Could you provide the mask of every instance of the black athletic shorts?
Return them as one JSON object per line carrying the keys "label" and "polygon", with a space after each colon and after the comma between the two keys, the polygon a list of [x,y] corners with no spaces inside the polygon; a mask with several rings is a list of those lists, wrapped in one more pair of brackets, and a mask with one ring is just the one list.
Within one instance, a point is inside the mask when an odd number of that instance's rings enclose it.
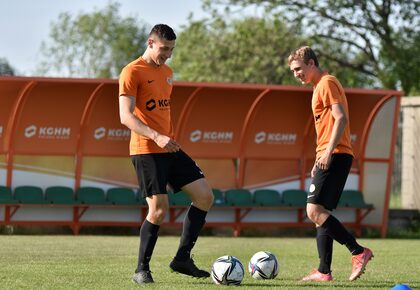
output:
{"label": "black athletic shorts", "polygon": [[320,169],[317,167],[309,189],[307,202],[310,203],[323,205],[326,209],[331,210],[336,208],[343,190],[352,165],[353,155],[341,153],[339,154],[333,154],[328,169],[324,170]]}
{"label": "black athletic shorts", "polygon": [[182,187],[194,181],[204,177],[204,176],[201,170],[193,160],[184,152],[181,150],[174,153],[156,153],[132,155],[131,158],[137,174],[141,194],[145,197],[157,194],[167,194],[167,187],[168,185],[176,192],[180,191]]}

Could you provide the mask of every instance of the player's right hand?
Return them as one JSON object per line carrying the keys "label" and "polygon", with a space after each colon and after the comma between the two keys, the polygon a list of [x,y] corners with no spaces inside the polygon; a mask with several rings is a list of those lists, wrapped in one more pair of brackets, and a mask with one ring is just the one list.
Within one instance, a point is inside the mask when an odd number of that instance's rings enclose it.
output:
{"label": "player's right hand", "polygon": [[317,165],[315,164],[317,163],[315,163],[311,171],[311,178],[313,178],[315,174]]}
{"label": "player's right hand", "polygon": [[162,148],[166,150],[171,153],[176,152],[180,150],[180,145],[174,140],[173,140],[167,136],[163,135],[158,135],[154,140],[157,145]]}

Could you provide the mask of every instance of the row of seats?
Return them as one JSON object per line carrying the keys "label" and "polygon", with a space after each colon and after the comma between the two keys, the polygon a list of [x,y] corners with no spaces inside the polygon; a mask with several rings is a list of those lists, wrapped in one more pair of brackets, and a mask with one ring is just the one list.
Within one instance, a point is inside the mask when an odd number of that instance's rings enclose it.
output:
{"label": "row of seats", "polygon": [[[16,203],[31,204],[66,204],[70,205],[85,204],[100,204],[104,205],[108,204],[121,205],[146,205],[145,200],[130,188],[111,188],[106,191],[100,188],[94,187],[81,187],[74,192],[73,188],[61,186],[53,186],[46,188],[45,193],[40,187],[32,186],[22,186],[16,187],[12,194],[10,187],[0,186],[0,204]],[[214,206],[279,206],[302,207],[306,206],[307,192],[303,190],[294,189],[286,190],[281,193],[275,190],[269,189],[260,189],[253,192],[245,189],[231,189],[224,192],[218,189],[213,189],[214,201]],[[338,205],[341,207],[372,208],[372,204],[366,204],[364,200],[363,195],[360,191],[350,190],[344,190]],[[191,202],[189,196],[184,192],[180,192],[176,194],[169,194],[169,199],[170,205],[181,206],[188,206]]]}
{"label": "row of seats", "polygon": [[65,204],[69,205],[86,204],[100,204],[104,205],[109,204],[117,204],[121,205],[128,204],[145,204],[144,199],[138,199],[134,191],[128,188],[111,188],[105,192],[103,189],[95,187],[80,187],[75,193],[72,188],[63,186],[53,186],[46,188],[45,193],[40,187],[32,186],[17,186],[13,192],[9,187],[0,186],[0,204],[11,203],[36,204]]}
{"label": "row of seats", "polygon": [[[224,196],[219,192],[216,194],[214,189],[215,197],[215,204],[235,206],[279,206],[302,207],[306,207],[307,193],[305,190],[294,189],[286,190],[281,193],[272,189],[260,189],[253,192],[253,195],[249,190],[243,189],[232,189],[225,192]],[[339,207],[364,208],[372,208],[373,204],[367,204],[364,200],[363,193],[356,190],[344,190],[339,202]]]}

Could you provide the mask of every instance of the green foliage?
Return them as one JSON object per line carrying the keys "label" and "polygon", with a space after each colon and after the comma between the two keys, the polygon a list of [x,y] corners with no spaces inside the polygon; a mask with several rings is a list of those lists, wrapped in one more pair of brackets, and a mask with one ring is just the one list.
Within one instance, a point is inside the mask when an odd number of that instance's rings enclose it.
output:
{"label": "green foliage", "polygon": [[13,68],[9,63],[6,58],[0,58],[0,77],[1,75],[6,76],[11,76],[15,75],[15,72]]}
{"label": "green foliage", "polygon": [[420,220],[416,219],[412,220],[407,228],[399,227],[401,228],[389,228],[387,236],[390,238],[399,238],[403,237],[406,239],[420,239]]}
{"label": "green foliage", "polygon": [[175,72],[178,79],[188,81],[225,82],[283,84],[296,84],[286,62],[287,57],[292,49],[304,40],[296,36],[298,33],[279,20],[274,20],[270,18],[263,18],[249,17],[241,19],[237,19],[227,22],[225,17],[214,15],[214,18],[197,21],[190,20],[186,28],[178,35],[177,44],[171,65]]}
{"label": "green foliage", "polygon": [[[309,1],[301,0],[203,0],[205,7],[241,5],[245,7],[258,7],[287,22],[302,28],[303,32],[312,38],[315,44],[321,44],[316,47],[327,58],[338,65],[362,74],[364,78],[369,78],[372,85],[377,79],[384,87],[394,89],[403,89],[407,95],[419,93],[420,58],[418,57],[420,32],[420,2],[416,0],[391,0],[387,1],[369,0],[364,1],[356,0],[313,0]],[[328,42],[322,44],[324,40]]]}
{"label": "green foliage", "polygon": [[[358,88],[363,87],[374,87],[378,83],[376,78],[374,76],[363,73],[349,65],[344,61],[348,56],[346,49],[343,49],[338,43],[323,39],[313,44],[312,47],[316,49],[320,64],[321,67],[338,78],[344,87],[354,87]],[[360,54],[354,57],[357,62],[364,63],[365,59],[365,55]]]}
{"label": "green foliage", "polygon": [[67,77],[100,77],[107,78],[116,77],[127,63],[138,57],[145,48],[147,37],[146,25],[140,23],[133,17],[122,18],[119,14],[119,3],[110,3],[102,10],[96,10],[91,13],[80,13],[75,16],[68,13],[61,13],[57,22],[51,23],[50,42],[42,42],[41,51],[43,59],[39,67],[39,73],[43,75],[51,75]]}
{"label": "green foliage", "polygon": [[401,209],[402,207],[402,201],[401,192],[391,192],[389,208],[392,209]]}
{"label": "green foliage", "polygon": [[413,41],[406,41],[402,38],[398,38],[396,42],[396,47],[399,49],[390,49],[382,48],[380,54],[383,60],[383,68],[380,72],[380,79],[389,86],[396,83],[398,86],[403,88],[407,94],[419,96],[420,92],[420,32],[418,32]]}
{"label": "green foliage", "polygon": [[[280,268],[278,277],[273,280],[256,280],[251,278],[247,271],[239,289],[389,289],[398,283],[408,284],[412,289],[418,289],[420,285],[417,271],[420,254],[417,240],[364,239],[358,240],[362,245],[369,246],[374,251],[375,257],[368,265],[365,274],[355,282],[347,281],[351,270],[350,255],[347,248],[336,243],[334,247],[333,270],[334,281],[322,285],[318,282],[303,283],[299,280],[318,264],[315,238],[248,238],[200,237],[193,251],[197,265],[209,271],[216,258],[223,255],[233,255],[239,258],[246,268],[250,258],[256,251],[267,250],[273,252],[279,260]],[[137,262],[138,246],[139,240],[138,236],[126,237],[92,236],[24,236],[0,236],[0,255],[3,266],[0,272],[1,288],[8,289],[133,289],[141,287],[130,282]],[[155,283],[146,287],[152,289],[221,289],[221,285],[215,285],[210,278],[204,279],[195,279],[179,274],[171,273],[168,266],[178,247],[179,237],[159,237],[151,262],[151,268]]]}

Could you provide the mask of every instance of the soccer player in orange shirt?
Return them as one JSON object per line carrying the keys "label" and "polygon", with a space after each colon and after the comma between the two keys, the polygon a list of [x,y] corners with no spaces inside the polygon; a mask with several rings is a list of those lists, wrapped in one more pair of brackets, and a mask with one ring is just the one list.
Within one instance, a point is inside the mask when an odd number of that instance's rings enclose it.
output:
{"label": "soccer player in orange shirt", "polygon": [[336,208],[350,171],[353,158],[353,152],[350,141],[350,130],[347,100],[343,88],[337,79],[320,68],[316,55],[310,47],[305,46],[294,50],[288,58],[288,64],[295,77],[300,80],[302,84],[313,84],[312,108],[317,138],[316,160],[311,172],[312,181],[309,190],[306,209],[308,218],[315,223],[317,232],[317,245],[320,261],[318,269],[314,269],[311,274],[303,278],[304,281],[331,281],[333,278],[331,274],[331,266],[334,240],[347,247],[352,255],[352,272],[349,278],[351,282],[362,275],[368,262],[373,256],[372,251],[359,245],[355,239],[330,212]]}
{"label": "soccer player in orange shirt", "polygon": [[130,155],[138,177],[141,193],[146,200],[149,208],[147,216],[140,230],[140,245],[138,263],[133,279],[136,284],[154,283],[149,265],[158,236],[159,229],[167,213],[169,207],[167,185],[171,186],[175,193],[182,190],[188,194],[192,201],[191,205],[185,216],[182,235],[177,253],[169,265],[173,271],[194,277],[203,278],[211,276],[208,272],[197,268],[190,253],[205,222],[205,217],[213,202],[212,190],[199,167],[180,147],[174,139],[170,111],[173,74],[171,69],[164,63],[171,57],[175,44],[176,36],[172,28],[164,24],[157,24],[152,29],[148,37],[146,49],[142,56],[128,64],[121,72],[119,82],[119,111],[121,123],[131,129]]}

